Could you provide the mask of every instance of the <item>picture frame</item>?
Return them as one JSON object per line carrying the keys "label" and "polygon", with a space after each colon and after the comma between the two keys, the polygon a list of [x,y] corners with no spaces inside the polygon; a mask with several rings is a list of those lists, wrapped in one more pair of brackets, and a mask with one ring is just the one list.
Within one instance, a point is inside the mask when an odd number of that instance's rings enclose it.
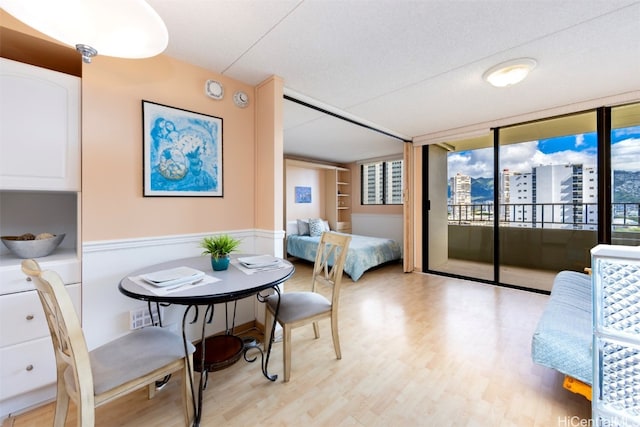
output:
{"label": "picture frame", "polygon": [[143,136],[143,196],[223,197],[223,122],[222,118],[173,107],[149,101],[142,100]]}
{"label": "picture frame", "polygon": [[312,196],[312,188],[307,186],[295,186],[295,203],[311,203],[312,199],[311,194]]}

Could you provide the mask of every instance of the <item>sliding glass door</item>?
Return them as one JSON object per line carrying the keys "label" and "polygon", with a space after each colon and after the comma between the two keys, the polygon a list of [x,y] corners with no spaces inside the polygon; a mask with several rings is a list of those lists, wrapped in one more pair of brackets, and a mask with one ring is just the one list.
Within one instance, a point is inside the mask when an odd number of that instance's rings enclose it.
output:
{"label": "sliding glass door", "polygon": [[427,174],[424,198],[429,201],[426,221],[427,231],[424,246],[426,271],[541,291],[550,291],[555,274],[561,270],[581,271],[590,265],[590,249],[599,243],[640,245],[640,103],[584,112],[496,129],[472,138],[442,142],[424,147],[426,164],[422,171]]}
{"label": "sliding glass door", "polygon": [[590,250],[597,242],[598,211],[596,111],[588,112],[499,129],[499,170],[498,179],[502,190],[500,194],[499,245],[499,281],[505,284],[550,292],[555,274],[561,270],[581,271],[590,265]]}
{"label": "sliding glass door", "polygon": [[640,244],[640,104],[635,104],[612,108],[611,113],[612,128],[611,133],[611,170],[612,206],[611,243],[618,245],[627,245],[636,246]]}
{"label": "sliding glass door", "polygon": [[469,277],[490,282],[494,281],[494,159],[493,138],[491,132],[478,137],[440,145],[428,146],[429,196],[430,206],[429,217],[428,262],[430,270],[463,277]]}

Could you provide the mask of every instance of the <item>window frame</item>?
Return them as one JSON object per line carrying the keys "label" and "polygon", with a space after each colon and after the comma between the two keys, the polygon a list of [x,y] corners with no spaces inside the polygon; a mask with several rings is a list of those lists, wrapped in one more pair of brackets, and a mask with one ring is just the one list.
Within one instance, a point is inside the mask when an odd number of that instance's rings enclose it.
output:
{"label": "window frame", "polygon": [[[400,157],[396,158],[388,158],[390,159],[362,162],[360,165],[360,204],[363,206],[400,206],[404,205],[403,195],[404,187],[404,176],[405,170],[404,159]],[[365,190],[365,186],[367,183],[365,177],[365,167],[371,166],[373,165],[380,165],[382,173],[381,195],[379,199],[382,202],[376,203],[365,203]],[[387,203],[388,193],[387,189],[390,184],[389,180],[393,178],[388,171],[388,170],[392,169],[388,166],[393,162],[400,162],[401,166],[400,187],[400,191],[399,196],[400,202],[396,203]],[[378,200],[378,193],[376,190],[375,199]],[[393,195],[391,195],[390,199],[393,199]]]}

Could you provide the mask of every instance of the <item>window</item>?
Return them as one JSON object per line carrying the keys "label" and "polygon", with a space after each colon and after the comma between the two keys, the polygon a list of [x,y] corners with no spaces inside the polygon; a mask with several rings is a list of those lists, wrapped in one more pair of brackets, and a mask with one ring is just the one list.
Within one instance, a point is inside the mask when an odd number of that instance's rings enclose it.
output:
{"label": "window", "polygon": [[403,160],[399,160],[381,161],[363,164],[361,166],[361,203],[364,205],[389,204],[403,204]]}
{"label": "window", "polygon": [[611,244],[618,245],[636,246],[640,244],[640,122],[640,103],[612,108],[611,113],[612,128],[611,133],[611,199],[612,203]]}
{"label": "window", "polygon": [[[546,292],[552,288],[553,276],[541,274],[563,269],[579,271],[589,263],[589,249],[598,243],[598,165],[597,111],[588,111],[569,115],[500,128],[472,138],[447,142],[447,148],[430,144],[426,158],[429,176],[423,200],[430,200],[426,224],[429,235],[424,239],[427,270]],[[528,269],[522,275],[519,268]]]}

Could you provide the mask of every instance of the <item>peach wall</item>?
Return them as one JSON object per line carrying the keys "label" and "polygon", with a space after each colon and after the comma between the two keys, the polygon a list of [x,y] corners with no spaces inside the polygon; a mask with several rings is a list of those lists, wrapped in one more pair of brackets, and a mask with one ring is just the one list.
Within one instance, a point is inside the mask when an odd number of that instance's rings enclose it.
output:
{"label": "peach wall", "polygon": [[[237,108],[233,103],[231,94],[240,89],[253,94],[253,87],[201,68],[176,60],[165,55],[160,55],[151,59],[131,60],[97,56],[91,64],[83,64],[82,99],[82,144],[83,240],[88,241],[167,235],[250,228],[254,227],[254,170],[252,166],[254,162],[254,102],[246,109]],[[174,107],[223,118],[223,197],[143,197],[142,99]],[[204,90],[205,81],[212,78],[220,81],[225,89],[225,98],[218,102],[206,96]]]}
{"label": "peach wall", "polygon": [[[240,89],[254,95],[254,87],[218,74],[163,55],[140,60],[129,60],[98,56],[89,64],[82,64],[82,241],[94,241],[255,228],[255,149],[256,127],[255,98],[245,110],[234,106],[231,94]],[[198,197],[143,197],[142,158],[142,107],[142,99],[218,117],[223,119],[223,198]],[[57,43],[0,10],[1,26],[26,34]],[[204,85],[207,79],[216,79],[225,86],[225,98],[219,102],[205,96]],[[276,212],[283,212],[281,202]]]}
{"label": "peach wall", "polygon": [[268,230],[283,230],[284,200],[282,191],[284,180],[283,139],[283,99],[284,83],[281,78],[274,76],[257,85],[256,89],[257,107],[255,144],[256,160],[254,168],[256,172],[255,189],[256,187],[255,219],[256,227]]}
{"label": "peach wall", "polygon": [[[286,220],[288,221],[300,218],[313,218],[324,217],[325,207],[325,175],[326,171],[323,169],[307,168],[289,165],[286,168],[286,176],[285,197],[287,201],[286,214]],[[295,186],[304,186],[311,187],[312,191],[311,203],[295,203]]]}

